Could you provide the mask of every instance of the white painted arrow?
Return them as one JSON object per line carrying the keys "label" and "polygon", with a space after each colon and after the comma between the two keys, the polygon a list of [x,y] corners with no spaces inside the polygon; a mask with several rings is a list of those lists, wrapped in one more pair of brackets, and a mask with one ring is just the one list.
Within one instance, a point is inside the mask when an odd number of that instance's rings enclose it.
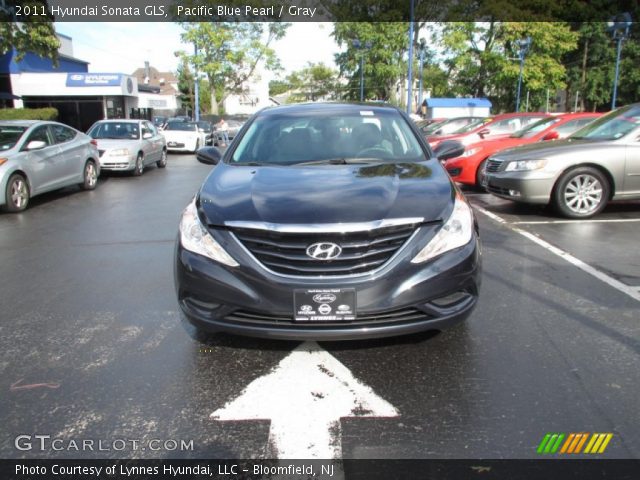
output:
{"label": "white painted arrow", "polygon": [[221,420],[271,419],[269,442],[277,457],[283,459],[296,459],[313,458],[336,459],[342,456],[341,445],[340,417],[395,417],[400,415],[392,405],[375,394],[372,389],[357,380],[345,366],[315,342],[305,342],[297,347],[274,368],[272,372],[251,382],[239,396],[211,414],[211,418]]}

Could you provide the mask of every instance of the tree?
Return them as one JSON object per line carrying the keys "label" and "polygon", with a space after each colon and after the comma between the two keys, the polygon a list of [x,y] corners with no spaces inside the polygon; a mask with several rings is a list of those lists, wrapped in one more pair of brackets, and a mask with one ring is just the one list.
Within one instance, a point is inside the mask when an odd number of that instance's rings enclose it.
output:
{"label": "tree", "polygon": [[489,97],[498,110],[513,110],[514,106],[520,66],[518,59],[519,47],[518,41],[526,37],[531,37],[532,42],[525,61],[523,75],[522,93],[530,91],[531,109],[539,109],[544,103],[547,90],[553,92],[565,86],[566,70],[562,62],[563,56],[576,48],[578,36],[566,23],[522,22],[451,22],[443,27],[441,38],[448,58],[445,62],[449,69],[452,79],[454,92],[461,96],[470,96]]}
{"label": "tree", "polygon": [[288,99],[289,102],[312,101],[327,97],[336,97],[336,92],[338,72],[322,63],[313,63],[309,62],[306,67],[299,71],[293,72],[283,80],[277,80],[270,82],[270,95],[279,95],[288,92],[292,92]]}
{"label": "tree", "polygon": [[[336,63],[339,68],[341,76],[345,76],[348,82],[342,96],[347,99],[359,99],[360,83],[360,57],[364,55],[364,99],[380,99],[394,102],[398,101],[396,89],[398,81],[404,77],[407,65],[404,57],[407,51],[407,37],[408,27],[406,23],[391,22],[371,23],[341,22],[334,24],[333,35],[339,47],[346,46],[346,50],[335,55]],[[371,48],[358,49],[352,44],[357,38],[362,46],[370,42]]]}
{"label": "tree", "polygon": [[[16,59],[21,60],[27,52],[34,53],[44,58],[50,58],[56,65],[58,60],[58,50],[60,46],[60,42],[55,34],[55,30],[53,26],[53,19],[52,15],[38,16],[26,16],[25,20],[20,22],[13,21],[8,13],[0,13],[0,56],[14,49],[17,51]],[[9,3],[9,9],[14,5],[29,5],[35,7],[39,10],[43,8],[47,11],[47,2],[43,0],[33,0],[27,1],[18,0]]]}
{"label": "tree", "polygon": [[202,22],[198,23],[182,23],[184,30],[181,36],[183,41],[196,46],[199,54],[191,54],[183,52],[176,52],[177,55],[189,63],[191,67],[205,74],[209,83],[211,114],[218,114],[220,108],[228,95],[241,93],[250,79],[255,78],[258,64],[262,63],[267,70],[278,70],[280,66],[275,52],[270,46],[272,42],[283,37],[289,24],[273,22],[267,24],[247,22]]}

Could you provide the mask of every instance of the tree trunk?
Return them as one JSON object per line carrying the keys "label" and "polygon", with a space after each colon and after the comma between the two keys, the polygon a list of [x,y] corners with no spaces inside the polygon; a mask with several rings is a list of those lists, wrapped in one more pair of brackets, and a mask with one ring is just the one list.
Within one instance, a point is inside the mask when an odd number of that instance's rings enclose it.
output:
{"label": "tree trunk", "polygon": [[219,112],[218,105],[216,97],[215,86],[214,88],[213,83],[210,79],[210,98],[211,114],[214,115],[218,115]]}
{"label": "tree trunk", "polygon": [[[588,54],[589,39],[585,37],[585,43],[582,62],[582,70],[581,87],[582,91],[585,92],[586,88],[586,73]],[[581,111],[585,111],[585,103],[584,99],[585,99],[584,93],[583,94],[580,99]]]}

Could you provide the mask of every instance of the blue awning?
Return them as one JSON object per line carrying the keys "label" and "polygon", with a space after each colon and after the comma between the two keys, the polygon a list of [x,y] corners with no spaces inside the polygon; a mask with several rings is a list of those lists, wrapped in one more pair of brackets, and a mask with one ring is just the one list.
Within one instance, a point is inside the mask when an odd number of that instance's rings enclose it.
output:
{"label": "blue awning", "polygon": [[443,108],[491,108],[492,104],[488,99],[484,98],[429,98],[425,100],[427,107],[432,108],[436,107]]}

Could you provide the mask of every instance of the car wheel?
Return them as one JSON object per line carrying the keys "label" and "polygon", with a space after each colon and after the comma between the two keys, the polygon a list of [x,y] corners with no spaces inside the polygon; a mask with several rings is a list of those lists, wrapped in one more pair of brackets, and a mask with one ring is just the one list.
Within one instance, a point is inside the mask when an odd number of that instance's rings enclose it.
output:
{"label": "car wheel", "polygon": [[83,182],[80,187],[84,190],[91,190],[95,189],[97,184],[98,174],[95,162],[92,160],[88,160],[85,165],[84,170]]}
{"label": "car wheel", "polygon": [[579,167],[564,173],[560,178],[556,186],[554,193],[554,204],[559,213],[564,216],[570,218],[588,218],[598,213],[603,209],[607,202],[609,197],[610,186],[608,180],[602,172],[592,167]]}
{"label": "car wheel", "polygon": [[167,164],[167,151],[163,149],[162,151],[161,158],[160,160],[156,162],[157,167],[160,168],[165,168]]}
{"label": "car wheel", "polygon": [[8,181],[5,194],[6,206],[6,210],[10,212],[20,212],[25,210],[28,205],[30,196],[28,183],[23,175],[17,173],[12,175],[11,175]]}
{"label": "car wheel", "polygon": [[140,152],[137,157],[135,167],[133,171],[133,176],[141,176],[144,170],[144,158],[142,153]]}
{"label": "car wheel", "polygon": [[485,169],[487,161],[487,159],[484,159],[478,166],[476,173],[476,182],[475,186],[476,188],[484,191],[485,189],[483,186],[483,182],[485,175]]}

